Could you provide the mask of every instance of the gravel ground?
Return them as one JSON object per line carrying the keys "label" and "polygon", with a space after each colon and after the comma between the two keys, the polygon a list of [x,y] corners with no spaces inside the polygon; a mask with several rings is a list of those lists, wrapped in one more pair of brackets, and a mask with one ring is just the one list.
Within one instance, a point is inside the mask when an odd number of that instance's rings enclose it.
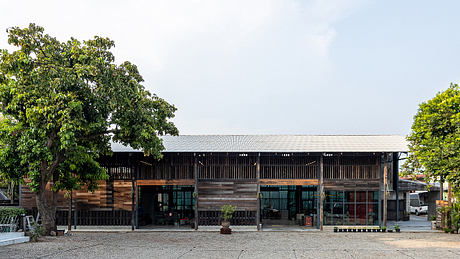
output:
{"label": "gravel ground", "polygon": [[0,258],[7,258],[265,258],[402,258],[460,258],[460,235],[456,235],[440,233],[349,233],[313,232],[235,232],[231,235],[222,235],[212,232],[137,232],[115,233],[85,233],[79,232],[67,237],[46,237],[35,243],[29,243],[0,247]]}

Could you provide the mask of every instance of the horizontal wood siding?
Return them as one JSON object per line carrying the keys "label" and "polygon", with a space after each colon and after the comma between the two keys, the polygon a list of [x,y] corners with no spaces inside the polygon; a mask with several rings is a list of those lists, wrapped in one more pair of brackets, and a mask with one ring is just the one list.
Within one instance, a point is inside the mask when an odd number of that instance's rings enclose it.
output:
{"label": "horizontal wood siding", "polygon": [[236,225],[254,225],[257,208],[257,182],[253,180],[199,180],[197,185],[198,189],[198,201],[199,225],[218,225],[220,221],[220,211],[222,206],[230,204],[237,207],[234,216],[233,223]]}
{"label": "horizontal wood siding", "polygon": [[[81,190],[74,191],[73,198],[74,199],[73,206],[80,210],[92,210],[103,209],[124,210],[131,211],[131,194],[132,182],[127,180],[116,180],[114,181],[98,181],[99,188],[93,192],[88,191],[84,186]],[[22,186],[22,199],[23,207],[27,209],[36,208],[35,194],[30,189],[27,184]],[[57,210],[63,210],[68,209],[68,198],[64,197],[65,192],[62,191],[57,194]],[[48,191],[46,195],[51,196],[51,192]],[[47,188],[49,189],[49,184]]]}
{"label": "horizontal wood siding", "polygon": [[260,185],[318,185],[318,179],[260,179],[259,181]]}
{"label": "horizontal wood siding", "polygon": [[362,191],[369,190],[378,190],[379,188],[379,180],[365,180],[365,179],[358,181],[354,180],[334,179],[324,179],[324,188],[327,190],[358,190]]}

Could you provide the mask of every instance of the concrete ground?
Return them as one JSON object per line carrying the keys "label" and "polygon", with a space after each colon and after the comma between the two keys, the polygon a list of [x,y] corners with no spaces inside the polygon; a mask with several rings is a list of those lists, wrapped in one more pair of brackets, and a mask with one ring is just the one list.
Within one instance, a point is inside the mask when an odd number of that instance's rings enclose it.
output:
{"label": "concrete ground", "polygon": [[442,258],[460,258],[460,235],[439,233],[335,233],[331,231],[322,232],[235,232],[231,235],[222,235],[216,232],[139,232],[105,233],[89,233],[79,232],[63,237],[45,237],[42,241],[1,247],[0,252],[0,258],[262,258],[266,259],[271,258]]}
{"label": "concrete ground", "polygon": [[[425,215],[416,216],[415,214],[412,214],[409,221],[401,221],[397,222],[402,230],[408,232],[436,232],[436,230],[432,230],[431,227],[431,221],[427,221],[427,216]],[[389,221],[388,223],[388,227],[392,227],[397,223],[394,221]]]}

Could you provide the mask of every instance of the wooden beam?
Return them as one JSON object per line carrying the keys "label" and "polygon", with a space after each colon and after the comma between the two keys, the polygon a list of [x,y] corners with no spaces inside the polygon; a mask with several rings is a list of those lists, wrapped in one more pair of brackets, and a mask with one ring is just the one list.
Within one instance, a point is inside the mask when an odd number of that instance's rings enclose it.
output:
{"label": "wooden beam", "polygon": [[384,186],[383,195],[383,226],[387,226],[387,195],[388,197],[387,190],[387,176],[388,172],[387,163],[384,164],[383,173],[383,188]]}
{"label": "wooden beam", "polygon": [[260,185],[318,185],[319,182],[318,179],[260,179],[259,181]]}
{"label": "wooden beam", "polygon": [[323,156],[321,155],[320,159],[319,178],[319,183],[318,188],[319,194],[318,192],[319,198],[319,219],[320,229],[322,232],[323,228],[323,210],[324,192],[324,188],[323,179],[324,169]]}
{"label": "wooden beam", "polygon": [[183,179],[167,180],[161,179],[163,180],[137,180],[137,185],[140,186],[146,186],[165,185],[193,185],[195,184],[195,180],[193,179]]}
{"label": "wooden beam", "polygon": [[256,220],[257,230],[260,231],[260,192],[260,152],[257,157],[256,166],[256,170],[257,188],[257,203]]}
{"label": "wooden beam", "polygon": [[194,225],[195,230],[198,230],[199,215],[198,210],[198,171],[196,154],[194,154],[194,165],[193,169],[194,181],[194,194],[195,204],[194,208],[195,222],[194,221],[195,227]]}
{"label": "wooden beam", "polygon": [[131,204],[132,202],[131,211],[131,230],[134,231],[135,227],[135,175],[135,171],[134,167],[131,167],[132,184],[131,193],[131,197],[132,199]]}

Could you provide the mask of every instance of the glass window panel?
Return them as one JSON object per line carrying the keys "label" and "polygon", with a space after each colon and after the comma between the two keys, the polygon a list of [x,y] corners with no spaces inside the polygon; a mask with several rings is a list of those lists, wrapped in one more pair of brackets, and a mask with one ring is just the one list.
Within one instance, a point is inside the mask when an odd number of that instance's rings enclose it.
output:
{"label": "glass window panel", "polygon": [[356,202],[361,203],[359,202],[365,203],[366,201],[366,192],[364,191],[357,191],[356,194]]}
{"label": "glass window panel", "polygon": [[345,193],[345,202],[354,202],[355,200],[355,192],[353,191],[348,191],[346,192]]}
{"label": "glass window panel", "polygon": [[378,203],[371,203],[368,205],[369,209],[368,224],[371,225],[377,225],[379,224],[378,219]]}
{"label": "glass window panel", "polygon": [[366,204],[357,204],[356,207],[356,224],[361,225],[366,225],[367,223],[367,217]]}
{"label": "glass window panel", "polygon": [[349,204],[345,203],[344,212],[344,224],[347,225],[354,225],[355,223],[355,205],[353,204]]}

